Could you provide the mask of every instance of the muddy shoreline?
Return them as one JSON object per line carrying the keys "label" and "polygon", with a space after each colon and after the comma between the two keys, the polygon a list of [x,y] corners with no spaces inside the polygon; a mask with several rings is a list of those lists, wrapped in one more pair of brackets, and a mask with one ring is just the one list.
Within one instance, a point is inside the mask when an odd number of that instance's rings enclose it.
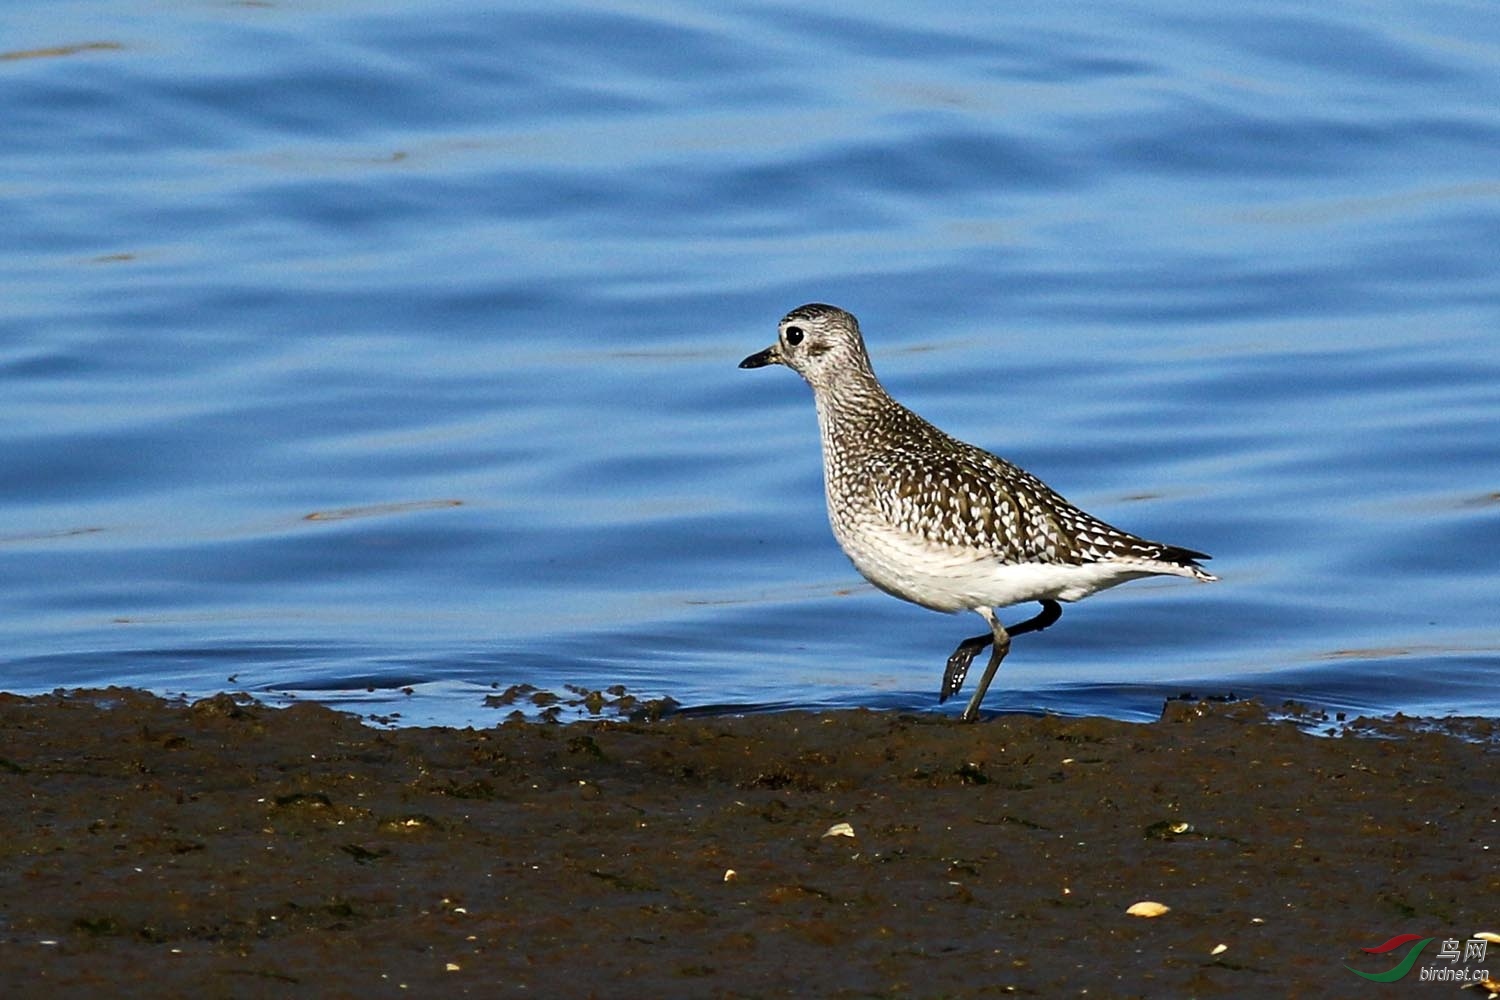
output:
{"label": "muddy shoreline", "polygon": [[[27,996],[743,996],[1132,996],[1361,995],[1367,985],[1344,967],[1380,972],[1395,962],[1360,951],[1404,932],[1455,938],[1500,929],[1500,726],[1493,720],[1376,722],[1339,737],[1314,737],[1250,704],[1171,703],[1155,724],[1049,717],[1001,717],[966,726],[944,717],[857,711],[556,724],[511,721],[486,730],[379,729],[313,704],[274,709],[226,694],[189,705],[130,690],[0,697],[0,816],[0,982]],[[1449,983],[1420,983],[1425,996],[1483,997]],[[1142,900],[1171,908],[1154,919],[1125,913]]]}

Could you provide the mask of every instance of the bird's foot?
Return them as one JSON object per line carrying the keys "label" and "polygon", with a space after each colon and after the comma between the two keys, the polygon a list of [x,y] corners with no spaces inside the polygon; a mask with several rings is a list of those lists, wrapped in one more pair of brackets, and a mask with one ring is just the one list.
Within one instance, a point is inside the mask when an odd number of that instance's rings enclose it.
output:
{"label": "bird's foot", "polygon": [[972,637],[961,642],[947,661],[939,697],[940,704],[961,689],[973,661],[978,654],[993,642],[993,634]]}

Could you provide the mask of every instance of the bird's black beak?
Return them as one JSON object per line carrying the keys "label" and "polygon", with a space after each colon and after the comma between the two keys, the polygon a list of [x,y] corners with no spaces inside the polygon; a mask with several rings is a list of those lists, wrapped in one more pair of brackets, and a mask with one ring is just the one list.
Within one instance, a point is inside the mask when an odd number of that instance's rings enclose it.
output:
{"label": "bird's black beak", "polygon": [[783,364],[783,359],[778,345],[774,344],[764,350],[751,355],[740,362],[738,367],[742,369],[753,369],[775,364]]}

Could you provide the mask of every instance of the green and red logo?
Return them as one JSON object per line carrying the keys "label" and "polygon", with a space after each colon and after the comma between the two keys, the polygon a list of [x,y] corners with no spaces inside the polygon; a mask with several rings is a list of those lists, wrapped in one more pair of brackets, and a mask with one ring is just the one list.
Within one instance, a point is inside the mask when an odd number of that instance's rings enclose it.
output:
{"label": "green and red logo", "polygon": [[[1466,940],[1455,937],[1443,937],[1432,959],[1421,966],[1417,980],[1463,984],[1463,988],[1481,987],[1493,998],[1500,998],[1500,981],[1491,976],[1487,961],[1489,943],[1500,942],[1500,935],[1489,932],[1476,932]],[[1413,932],[1392,937],[1381,945],[1360,949],[1370,955],[1393,955],[1399,949],[1410,945],[1402,959],[1393,967],[1383,972],[1371,973],[1358,970],[1346,965],[1346,969],[1367,980],[1382,983],[1394,982],[1409,976],[1428,944],[1440,939],[1436,936],[1423,937]],[[1483,966],[1477,968],[1470,963]]]}
{"label": "green and red logo", "polygon": [[1370,981],[1385,983],[1397,981],[1404,977],[1410,972],[1424,949],[1435,937],[1423,938],[1414,932],[1395,936],[1378,946],[1360,949],[1368,954],[1384,954],[1392,952],[1404,945],[1414,941],[1418,942],[1395,967],[1385,972],[1377,973],[1366,973],[1346,965],[1346,969]]}

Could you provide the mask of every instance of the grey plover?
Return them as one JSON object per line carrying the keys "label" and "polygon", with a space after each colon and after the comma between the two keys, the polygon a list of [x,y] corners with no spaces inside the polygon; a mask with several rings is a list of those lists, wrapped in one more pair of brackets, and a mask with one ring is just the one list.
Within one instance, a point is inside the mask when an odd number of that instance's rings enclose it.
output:
{"label": "grey plover", "polygon": [[[816,303],[799,306],[780,320],[778,342],[740,362],[741,369],[783,364],[798,372],[812,388],[821,436],[828,515],[836,540],[861,574],[883,592],[944,613],[970,609],[983,617],[991,631],[962,641],[947,662],[939,702],[958,692],[977,653],[992,646],[989,663],[961,718],[972,722],[1013,635],[1042,630],[1059,620],[1062,602],[1072,602],[1132,579],[1170,574],[1208,582],[1218,579],[1198,565],[1205,553],[1147,540],[1119,530],[1072,505],[1035,476],[990,453],[953,438],[894,400],[875,377],[855,316],[837,307]],[[1034,600],[1043,608],[1037,616],[1006,628],[994,609]]]}

